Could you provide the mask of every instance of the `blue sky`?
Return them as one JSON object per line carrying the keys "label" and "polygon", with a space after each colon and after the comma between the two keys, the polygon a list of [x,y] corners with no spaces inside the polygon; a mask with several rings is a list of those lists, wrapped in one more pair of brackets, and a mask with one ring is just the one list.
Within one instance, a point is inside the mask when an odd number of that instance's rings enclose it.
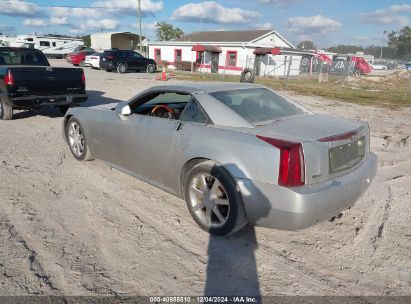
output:
{"label": "blue sky", "polygon": [[[184,0],[141,0],[143,12],[143,34],[155,41],[154,24],[158,21],[165,21],[181,28],[187,33],[204,30],[221,30],[274,28],[294,44],[306,39],[314,41],[319,48],[337,44],[351,44],[364,45],[385,43],[384,31],[398,30],[407,25],[411,26],[411,1],[360,0],[239,0],[206,1]],[[137,22],[136,0],[74,0],[70,1],[54,0],[0,0],[0,33],[7,34],[52,33],[78,35],[88,34],[100,31],[135,31]]]}

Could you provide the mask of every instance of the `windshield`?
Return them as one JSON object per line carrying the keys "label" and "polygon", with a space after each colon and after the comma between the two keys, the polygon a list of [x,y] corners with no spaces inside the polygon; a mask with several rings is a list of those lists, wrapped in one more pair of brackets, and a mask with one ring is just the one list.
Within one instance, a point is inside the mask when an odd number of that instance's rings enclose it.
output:
{"label": "windshield", "polygon": [[9,50],[0,50],[0,65],[26,65],[45,66],[49,65],[46,59],[42,53],[34,51],[30,49],[13,49]]}
{"label": "windshield", "polygon": [[211,95],[219,100],[229,107],[248,121],[256,125],[270,122],[284,117],[304,114],[304,112],[281,96],[268,89],[262,88],[258,88],[256,89],[244,89],[227,91],[223,91],[211,93]]}

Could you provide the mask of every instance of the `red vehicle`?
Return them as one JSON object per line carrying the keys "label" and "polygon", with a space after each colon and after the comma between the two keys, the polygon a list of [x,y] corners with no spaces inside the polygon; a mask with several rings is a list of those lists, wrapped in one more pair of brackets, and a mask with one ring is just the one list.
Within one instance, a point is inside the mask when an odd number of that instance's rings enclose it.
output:
{"label": "red vehicle", "polygon": [[85,51],[80,51],[72,53],[67,55],[66,60],[67,62],[72,64],[75,66],[79,66],[84,67],[85,65],[85,57],[88,55],[94,54],[96,52],[93,50],[83,50]]}

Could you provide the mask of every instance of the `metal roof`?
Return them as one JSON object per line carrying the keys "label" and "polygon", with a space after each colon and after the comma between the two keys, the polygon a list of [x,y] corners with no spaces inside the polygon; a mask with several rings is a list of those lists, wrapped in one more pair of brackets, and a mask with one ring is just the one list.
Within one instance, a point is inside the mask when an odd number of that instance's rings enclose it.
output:
{"label": "metal roof", "polygon": [[185,35],[174,41],[188,42],[190,41],[197,42],[217,42],[215,41],[222,42],[250,42],[260,37],[272,32],[272,30],[243,30],[239,31],[210,31],[196,32]]}

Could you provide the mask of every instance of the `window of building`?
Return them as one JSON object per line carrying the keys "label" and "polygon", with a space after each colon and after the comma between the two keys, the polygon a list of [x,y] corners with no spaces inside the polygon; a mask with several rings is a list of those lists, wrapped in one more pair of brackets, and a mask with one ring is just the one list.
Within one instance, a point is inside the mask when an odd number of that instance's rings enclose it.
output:
{"label": "window of building", "polygon": [[227,51],[227,55],[226,62],[227,66],[234,67],[236,67],[237,59],[237,51]]}
{"label": "window of building", "polygon": [[182,50],[180,49],[175,49],[174,52],[174,61],[177,62],[181,62],[182,60]]}
{"label": "window of building", "polygon": [[204,51],[197,51],[196,56],[196,62],[200,64],[203,64],[204,62]]}
{"label": "window of building", "polygon": [[161,49],[158,48],[154,50],[154,60],[157,62],[161,61]]}
{"label": "window of building", "polygon": [[40,41],[40,46],[50,46],[50,42],[48,41]]}
{"label": "window of building", "polygon": [[55,47],[56,47],[56,42],[52,42],[52,46]]}

